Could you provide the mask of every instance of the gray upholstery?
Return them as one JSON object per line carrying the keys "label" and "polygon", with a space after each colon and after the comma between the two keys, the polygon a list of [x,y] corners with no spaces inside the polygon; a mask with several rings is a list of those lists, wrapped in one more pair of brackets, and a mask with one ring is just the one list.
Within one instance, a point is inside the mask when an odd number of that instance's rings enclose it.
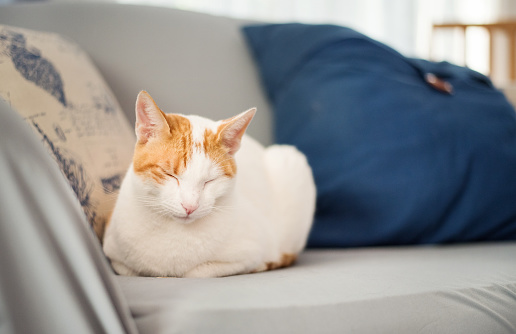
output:
{"label": "gray upholstery", "polygon": [[0,295],[2,299],[0,321],[2,333],[15,333],[54,333],[58,334],[81,333],[135,333],[135,327],[119,289],[113,281],[113,275],[74,195],[55,163],[50,157],[27,124],[4,103],[0,101]]}
{"label": "gray upholstery", "polygon": [[294,267],[270,272],[217,279],[139,278],[119,277],[118,281],[124,290],[141,333],[393,333],[462,333],[466,334],[505,333],[516,333],[516,243],[436,247],[358,249],[354,250],[310,250],[305,252]]}
{"label": "gray upholstery", "polygon": [[[134,325],[128,315],[128,306],[141,333],[516,333],[516,242],[449,246],[306,251],[294,267],[263,273],[215,279],[140,278],[118,277],[114,280],[88,230],[70,191],[41,148],[6,106],[0,107],[0,235],[0,332],[39,333],[103,333],[134,332]],[[133,106],[137,91],[147,89],[166,112],[198,113],[213,118],[227,117],[251,106],[258,106],[260,112],[248,131],[264,143],[272,142],[269,110],[260,87],[257,75],[238,29],[242,21],[162,8],[107,4],[70,4],[41,3],[0,8],[0,23],[61,33],[74,39],[91,55],[130,118],[134,121]]]}

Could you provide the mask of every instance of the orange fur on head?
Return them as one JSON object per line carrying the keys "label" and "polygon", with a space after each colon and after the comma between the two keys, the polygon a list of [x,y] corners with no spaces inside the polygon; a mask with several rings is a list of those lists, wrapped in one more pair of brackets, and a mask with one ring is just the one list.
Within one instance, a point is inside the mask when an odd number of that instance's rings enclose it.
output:
{"label": "orange fur on head", "polygon": [[206,155],[219,166],[227,177],[234,177],[237,171],[235,159],[229,154],[229,148],[222,145],[219,139],[220,131],[220,126],[216,134],[208,129],[205,130],[204,137],[204,143],[203,143]]}
{"label": "orange fur on head", "polygon": [[152,98],[147,92],[143,91],[139,93],[136,103],[136,122],[135,129],[138,139],[133,158],[133,168],[135,173],[145,175],[152,178],[158,183],[162,183],[171,175],[180,175],[186,167],[192,152],[191,124],[189,120],[183,116],[170,114],[164,114]]}
{"label": "orange fur on head", "polygon": [[156,140],[151,140],[145,143],[137,143],[135,149],[133,160],[133,167],[136,174],[146,175],[152,178],[158,183],[162,183],[171,175],[181,175],[186,167],[192,153],[192,135],[190,121],[186,118],[178,115],[164,114],[169,129],[168,133],[162,135]]}

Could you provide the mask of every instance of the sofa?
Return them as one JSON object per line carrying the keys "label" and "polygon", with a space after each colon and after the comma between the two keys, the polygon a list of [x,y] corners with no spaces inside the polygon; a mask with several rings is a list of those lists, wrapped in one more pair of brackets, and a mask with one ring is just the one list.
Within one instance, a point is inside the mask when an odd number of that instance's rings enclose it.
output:
{"label": "sofa", "polygon": [[[0,100],[0,332],[5,333],[467,333],[516,333],[516,242],[510,240],[416,245],[407,244],[360,247],[306,249],[292,267],[260,273],[209,279],[134,277],[117,276],[112,271],[79,201],[48,151],[49,143],[45,143],[18,114],[15,105]],[[32,30],[58,33],[71,39],[86,52],[111,90],[126,118],[129,130],[134,122],[134,104],[137,93],[143,89],[150,92],[164,111],[203,115],[215,119],[222,119],[254,106],[259,110],[247,132],[265,145],[273,143],[273,109],[261,85],[262,81],[240,29],[247,21],[158,7],[101,3],[50,3],[0,6],[0,24]],[[32,111],[37,113],[38,105],[31,105]],[[125,142],[130,151],[133,142]]]}

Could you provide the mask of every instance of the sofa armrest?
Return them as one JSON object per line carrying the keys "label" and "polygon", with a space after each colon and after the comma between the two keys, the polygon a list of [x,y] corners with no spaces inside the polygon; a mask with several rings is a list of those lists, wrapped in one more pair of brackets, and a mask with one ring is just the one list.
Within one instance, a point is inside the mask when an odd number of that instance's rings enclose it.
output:
{"label": "sofa armrest", "polygon": [[136,333],[135,327],[127,306],[113,280],[113,275],[75,197],[58,168],[28,127],[13,110],[0,100],[0,293],[3,302],[0,319],[7,319],[6,329],[16,333]]}

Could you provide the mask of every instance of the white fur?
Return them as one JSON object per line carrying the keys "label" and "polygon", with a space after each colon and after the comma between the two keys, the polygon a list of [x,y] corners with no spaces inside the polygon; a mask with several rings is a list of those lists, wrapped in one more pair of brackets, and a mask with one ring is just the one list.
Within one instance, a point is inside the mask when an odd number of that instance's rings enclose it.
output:
{"label": "white fur", "polygon": [[[162,185],[146,180],[135,174],[131,165],[122,184],[115,208],[104,238],[104,250],[116,272],[123,275],[190,277],[216,277],[266,270],[266,263],[279,262],[283,254],[297,254],[304,248],[312,221],[315,207],[315,187],[311,171],[304,156],[292,146],[274,146],[267,148],[244,134],[239,151],[236,153],[237,173],[235,178],[225,177],[215,164],[202,152],[194,151],[185,171],[177,181],[172,178]],[[216,129],[220,122],[214,122],[201,117],[188,116],[193,128],[194,140],[200,141],[205,128]],[[185,213],[184,202],[199,207],[189,216]]]}

